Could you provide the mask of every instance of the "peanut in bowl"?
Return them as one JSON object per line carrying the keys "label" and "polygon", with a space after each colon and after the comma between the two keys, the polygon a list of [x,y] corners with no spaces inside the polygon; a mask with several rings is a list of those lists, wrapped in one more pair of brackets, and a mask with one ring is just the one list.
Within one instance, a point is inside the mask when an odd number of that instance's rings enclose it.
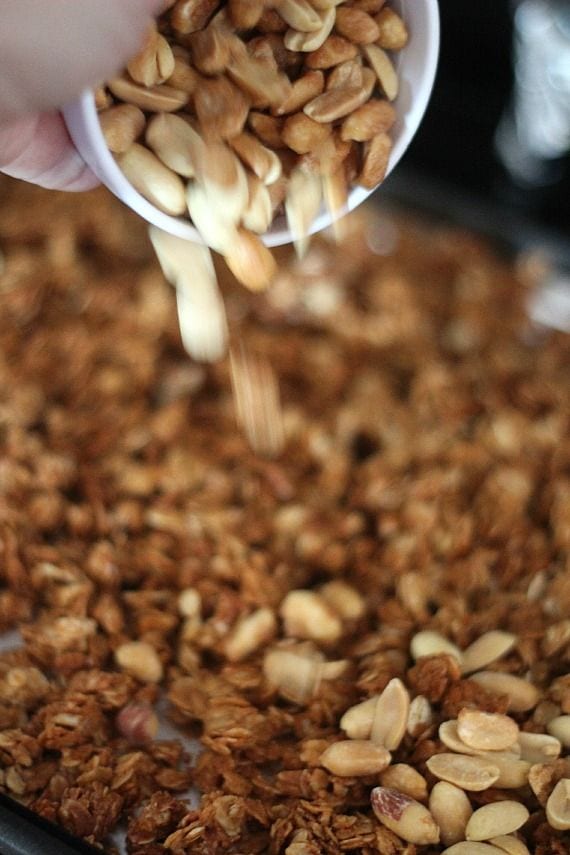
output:
{"label": "peanut in bowl", "polygon": [[[300,240],[329,226],[340,217],[361,204],[396,166],[414,136],[426,110],[435,77],[439,43],[439,14],[436,0],[395,0],[375,3],[404,21],[409,37],[402,48],[393,53],[379,46],[372,3],[370,15],[357,3],[296,0],[279,0],[263,13],[272,17],[263,32],[251,27],[246,46],[227,25],[238,4],[211,3],[210,15],[198,31],[190,32],[197,22],[188,19],[194,4],[181,0],[163,14],[159,27],[166,30],[175,12],[178,37],[173,53],[181,63],[188,61],[190,45],[193,65],[199,66],[197,91],[203,105],[171,104],[142,102],[134,105],[146,115],[140,134],[157,125],[160,116],[173,126],[180,117],[191,131],[203,132],[204,103],[217,86],[246,97],[245,115],[233,130],[225,128],[206,135],[202,160],[206,163],[222,147],[236,153],[243,211],[232,194],[232,208],[238,208],[239,228],[244,228],[243,213],[255,196],[255,210],[250,210],[251,230],[269,248]],[[134,157],[111,153],[103,132],[94,94],[89,91],[63,110],[67,125],[77,149],[103,184],[143,218],[167,233],[220,250],[219,224],[227,218],[225,197],[204,198],[200,188],[193,194],[189,219],[182,180],[175,172],[171,182],[175,203],[165,205],[136,178],[159,158],[135,139]],[[279,164],[273,177],[291,171],[297,182],[274,181],[272,186],[251,169],[251,148],[267,150]],[[371,137],[342,127],[362,109],[381,127],[383,110],[394,108],[393,125]],[[128,75],[110,84],[118,103],[136,100],[143,86]],[[257,94],[272,82],[285,83],[282,100],[297,101],[298,108],[291,112],[272,95],[264,107]],[[227,34],[251,64],[252,42],[256,41],[253,65],[247,65],[216,49]],[[342,106],[330,91],[353,67],[362,66],[360,87],[345,81]],[[256,122],[286,129],[283,148],[255,131]],[[267,44],[278,41],[295,49],[282,49],[282,58],[267,65]],[[314,56],[333,46],[346,51],[346,58],[321,58]],[[162,94],[176,88],[171,75],[155,88]],[[293,71],[278,67],[297,55],[297,68]],[[314,85],[313,96],[304,102],[302,89]],[[293,24],[300,21],[306,32],[295,31]],[[264,31],[285,26],[285,34]],[[391,80],[381,82],[385,67]],[[256,3],[240,4],[248,11]],[[256,68],[264,73],[252,80]],[[189,187],[200,185],[200,181],[191,181]]]}

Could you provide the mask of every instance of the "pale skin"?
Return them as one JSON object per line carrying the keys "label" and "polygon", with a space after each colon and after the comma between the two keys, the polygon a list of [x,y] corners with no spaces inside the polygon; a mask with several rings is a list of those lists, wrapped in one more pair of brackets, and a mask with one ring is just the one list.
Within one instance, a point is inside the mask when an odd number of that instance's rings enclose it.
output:
{"label": "pale skin", "polygon": [[59,110],[88,87],[94,86],[117,73],[138,50],[151,21],[165,6],[164,0],[0,0],[0,172],[51,189],[81,191],[95,187],[98,181],[81,159],[70,139]]}

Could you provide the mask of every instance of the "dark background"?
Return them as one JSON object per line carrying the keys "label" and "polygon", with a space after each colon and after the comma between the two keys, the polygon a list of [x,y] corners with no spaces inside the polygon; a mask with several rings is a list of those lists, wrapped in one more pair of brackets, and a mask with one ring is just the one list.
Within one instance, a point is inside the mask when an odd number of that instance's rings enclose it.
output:
{"label": "dark background", "polygon": [[406,194],[408,184],[412,195],[414,184],[418,198],[438,195],[434,205],[467,204],[485,211],[483,217],[494,216],[506,229],[515,228],[519,218],[556,233],[561,238],[570,236],[570,184],[566,159],[560,166],[562,177],[551,186],[530,189],[516,186],[501,166],[494,149],[494,134],[503,111],[509,104],[512,88],[512,6],[509,0],[440,0],[441,26],[441,50],[438,74],[431,102],[421,127],[401,164],[387,183],[389,191],[398,196]]}

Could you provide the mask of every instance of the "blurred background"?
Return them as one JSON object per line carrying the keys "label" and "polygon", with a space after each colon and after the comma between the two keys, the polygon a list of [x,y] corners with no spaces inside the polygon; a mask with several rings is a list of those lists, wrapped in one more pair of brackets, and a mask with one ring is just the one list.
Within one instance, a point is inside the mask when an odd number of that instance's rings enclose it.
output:
{"label": "blurred background", "polygon": [[384,186],[387,193],[403,202],[412,201],[515,244],[547,243],[553,254],[570,265],[570,176],[568,151],[570,147],[570,0],[440,0],[442,43],[438,77],[430,106],[419,132],[400,167]]}

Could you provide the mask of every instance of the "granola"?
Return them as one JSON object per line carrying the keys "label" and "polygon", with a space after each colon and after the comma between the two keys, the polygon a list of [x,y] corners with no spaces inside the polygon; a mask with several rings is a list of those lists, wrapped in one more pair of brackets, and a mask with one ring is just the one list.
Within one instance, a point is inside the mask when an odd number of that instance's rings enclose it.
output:
{"label": "granola", "polygon": [[[183,353],[174,302],[141,224],[104,193],[95,193],[88,202],[1,181],[0,374],[0,625],[20,629],[19,645],[0,654],[0,790],[111,853],[111,831],[125,824],[130,855],[176,852],[287,855],[438,855],[449,845],[537,855],[568,855],[568,757],[570,568],[568,339],[560,333],[544,334],[538,348],[527,332],[524,305],[529,283],[473,235],[414,223],[371,209],[348,220],[338,245],[321,236],[301,262],[282,249],[274,287],[264,294],[249,294],[221,275],[229,333],[244,341],[255,366],[270,361],[279,385],[283,422],[275,458],[258,457],[236,430],[230,359],[198,365]],[[179,727],[180,740],[157,738],[157,716]],[[351,6],[377,16],[382,3],[357,0]],[[188,27],[195,4],[177,3],[177,14]],[[382,16],[383,39],[396,38],[389,15]],[[188,752],[188,736],[200,741],[200,755]],[[201,794],[199,803],[187,801],[190,787]],[[249,11],[236,1],[231,14]]]}

